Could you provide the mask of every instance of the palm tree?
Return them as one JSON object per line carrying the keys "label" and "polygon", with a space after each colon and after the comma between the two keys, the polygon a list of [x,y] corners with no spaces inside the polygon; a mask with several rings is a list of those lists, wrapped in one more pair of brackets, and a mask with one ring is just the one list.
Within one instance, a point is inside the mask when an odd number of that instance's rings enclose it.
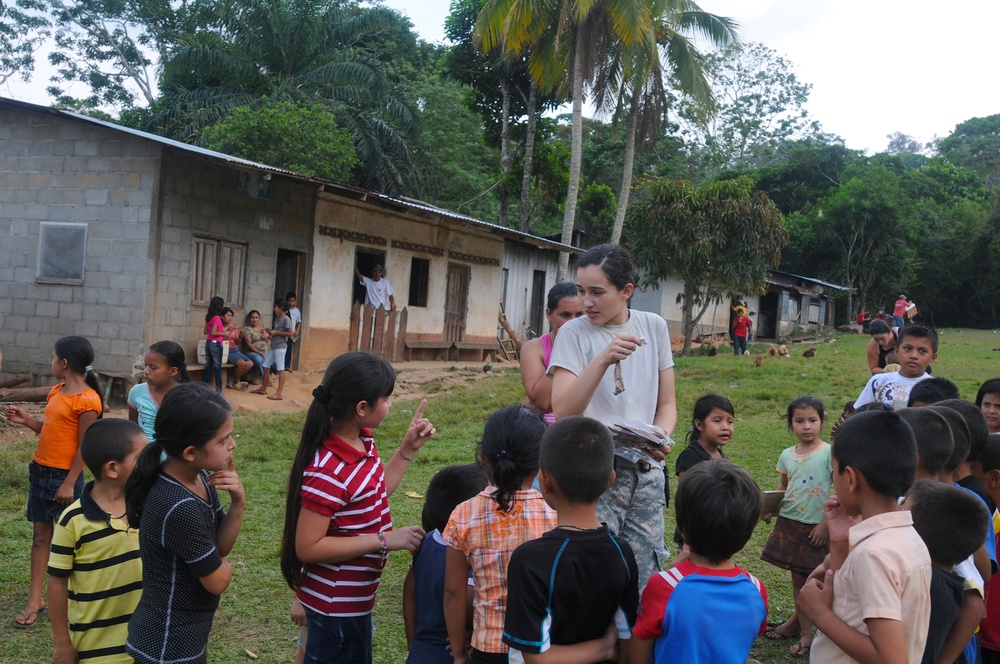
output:
{"label": "palm tree", "polygon": [[[582,107],[585,84],[593,84],[597,64],[619,44],[627,48],[638,42],[653,43],[652,14],[647,0],[490,0],[484,7],[477,21],[476,33],[482,48],[487,51],[498,46],[513,54],[529,52],[527,68],[542,90],[547,92],[566,85],[566,70],[570,72],[572,108],[570,174],[562,230],[562,243],[571,244],[580,182],[582,146]],[[564,281],[568,268],[568,254],[561,253],[557,280]]]}
{"label": "palm tree", "polygon": [[253,108],[282,100],[308,106],[321,105],[333,110],[338,123],[351,134],[360,164],[359,185],[391,191],[401,184],[401,172],[408,155],[407,137],[417,129],[417,115],[414,108],[396,91],[389,88],[384,67],[374,55],[353,45],[373,34],[392,19],[392,11],[378,7],[356,11],[330,0],[252,0],[240,4],[224,22],[220,34],[196,35],[190,43],[174,52],[165,62],[161,86],[165,92],[151,123],[159,130],[185,141],[197,141],[203,129],[222,118],[232,109],[245,106]]}
{"label": "palm tree", "polygon": [[598,106],[607,109],[610,100],[614,99],[617,116],[625,115],[626,133],[623,175],[611,243],[619,243],[630,195],[636,144],[645,138],[655,142],[668,109],[668,98],[665,75],[670,76],[675,87],[710,112],[714,107],[714,100],[701,53],[691,38],[700,37],[713,46],[721,48],[739,46],[736,21],[703,11],[693,0],[652,0],[655,45],[652,49],[644,42],[616,51],[598,75]]}

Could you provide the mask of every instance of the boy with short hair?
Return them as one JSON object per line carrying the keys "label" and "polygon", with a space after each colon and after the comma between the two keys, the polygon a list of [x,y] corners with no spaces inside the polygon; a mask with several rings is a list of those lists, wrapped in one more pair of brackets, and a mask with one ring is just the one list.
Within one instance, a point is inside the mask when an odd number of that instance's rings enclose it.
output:
{"label": "boy with short hair", "polygon": [[994,378],[984,382],[978,391],[975,403],[977,407],[980,407],[982,413],[987,421],[990,434],[1000,433],[1000,378]]}
{"label": "boy with short hair", "polygon": [[65,509],[55,527],[48,566],[49,584],[49,608],[54,644],[53,664],[62,664],[84,660],[97,663],[133,662],[125,647],[129,619],[140,598],[142,573],[139,545],[138,528],[129,528],[125,515],[124,489],[136,457],[147,443],[144,431],[136,424],[126,419],[102,419],[92,424],[84,434],[80,449],[82,458],[95,479],[86,484],[82,497]]}
{"label": "boy with short hair", "polygon": [[[951,474],[961,461],[951,459],[955,448],[955,441],[947,419],[936,410],[928,408],[906,408],[897,412],[911,428],[914,434],[918,453],[917,480],[925,479],[952,483]],[[964,445],[966,452],[968,446]]]}
{"label": "boy with short hair", "polygon": [[[407,662],[411,664],[451,664],[452,658],[448,646],[448,637],[443,607],[445,556],[448,547],[441,535],[455,507],[480,493],[489,483],[483,467],[477,464],[447,466],[438,471],[432,478],[427,488],[422,515],[422,525],[427,535],[415,553],[403,586],[403,616],[409,651]],[[471,595],[468,610],[471,616]]]}
{"label": "boy with short hair", "polygon": [[687,549],[675,559],[674,567],[652,576],[642,594],[642,611],[636,624],[628,652],[630,662],[645,664],[653,654],[653,662],[684,662],[688,664],[745,664],[754,639],[766,630],[767,594],[763,583],[733,563],[731,558],[746,545],[759,519],[762,506],[762,495],[757,484],[746,471],[726,460],[717,459],[703,462],[687,471],[679,484],[675,499],[676,522]]}
{"label": "boy with short hair", "polygon": [[558,512],[558,526],[541,537],[518,546],[512,554],[508,569],[508,591],[503,640],[509,647],[509,662],[542,662],[569,656],[578,661],[599,662],[612,661],[622,654],[636,617],[638,601],[638,569],[630,545],[597,520],[596,503],[602,494],[614,481],[614,443],[608,427],[592,418],[575,416],[561,419],[547,430],[540,444],[538,483],[546,502]]}
{"label": "boy with short hair", "polygon": [[831,450],[836,498],[828,501],[826,512],[831,551],[823,578],[811,578],[799,595],[796,606],[820,629],[812,644],[811,662],[861,662],[867,664],[910,664],[921,660],[926,642],[930,615],[929,602],[931,563],[927,549],[912,525],[911,513],[899,510],[898,499],[913,482],[917,466],[917,448],[912,431],[895,412],[858,412],[841,426]]}
{"label": "boy with short hair", "polygon": [[926,406],[949,399],[960,399],[960,393],[956,385],[951,381],[942,377],[931,377],[917,383],[911,388],[907,403],[907,407],[913,408]]}
{"label": "boy with short hair", "polygon": [[955,486],[931,480],[917,480],[909,490],[901,508],[911,512],[914,527],[927,547],[933,565],[930,595],[930,616],[928,637],[921,664],[935,664],[948,641],[953,639],[955,644],[944,660],[954,662],[963,645],[969,641],[982,616],[982,600],[978,600],[979,611],[967,625],[961,624],[960,616],[966,603],[966,580],[954,572],[955,565],[965,560],[981,547],[987,532],[989,516],[982,502],[969,492]]}
{"label": "boy with short hair", "polygon": [[899,329],[896,353],[901,368],[895,372],[876,374],[871,377],[854,404],[856,409],[873,402],[877,402],[894,407],[904,407],[908,401],[910,389],[917,383],[930,377],[926,370],[929,365],[937,357],[938,339],[936,333],[926,326],[914,324]]}
{"label": "boy with short hair", "polygon": [[293,336],[289,337],[287,341],[285,369],[291,374],[294,358],[294,349],[297,343],[299,337],[302,320],[302,316],[301,312],[297,306],[297,294],[293,291],[289,291],[286,295],[286,300],[288,307],[288,316],[292,325]]}

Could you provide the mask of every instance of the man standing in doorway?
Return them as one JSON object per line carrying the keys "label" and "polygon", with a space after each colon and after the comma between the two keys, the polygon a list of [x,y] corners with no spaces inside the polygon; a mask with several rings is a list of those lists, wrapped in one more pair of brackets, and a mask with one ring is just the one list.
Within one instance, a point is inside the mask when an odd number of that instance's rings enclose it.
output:
{"label": "man standing in doorway", "polygon": [[355,264],[355,274],[360,283],[366,287],[366,306],[371,306],[377,309],[381,308],[389,310],[395,310],[396,306],[391,285],[387,280],[383,278],[384,273],[383,266],[376,264],[373,270],[373,276],[370,278],[363,275]]}

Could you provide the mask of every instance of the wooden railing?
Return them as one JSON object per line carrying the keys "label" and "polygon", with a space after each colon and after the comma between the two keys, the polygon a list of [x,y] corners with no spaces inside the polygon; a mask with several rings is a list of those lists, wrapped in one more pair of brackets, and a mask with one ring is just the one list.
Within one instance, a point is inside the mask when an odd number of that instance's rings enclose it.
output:
{"label": "wooden railing", "polygon": [[348,345],[349,350],[359,350],[373,353],[390,362],[402,361],[406,326],[407,313],[405,308],[401,311],[396,310],[388,311],[382,308],[376,309],[370,306],[363,306],[356,302],[352,308]]}

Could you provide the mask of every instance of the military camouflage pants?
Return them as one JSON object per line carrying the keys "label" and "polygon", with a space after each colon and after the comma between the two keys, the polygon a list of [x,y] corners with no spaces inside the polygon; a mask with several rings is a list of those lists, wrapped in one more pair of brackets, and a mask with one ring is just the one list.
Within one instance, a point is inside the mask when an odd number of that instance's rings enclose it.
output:
{"label": "military camouflage pants", "polygon": [[654,465],[649,471],[643,472],[638,469],[616,468],[617,480],[601,497],[597,505],[597,516],[600,521],[606,523],[611,531],[627,540],[634,552],[639,574],[640,593],[652,575],[658,573],[669,558],[669,553],[664,540],[664,473],[659,466]]}

